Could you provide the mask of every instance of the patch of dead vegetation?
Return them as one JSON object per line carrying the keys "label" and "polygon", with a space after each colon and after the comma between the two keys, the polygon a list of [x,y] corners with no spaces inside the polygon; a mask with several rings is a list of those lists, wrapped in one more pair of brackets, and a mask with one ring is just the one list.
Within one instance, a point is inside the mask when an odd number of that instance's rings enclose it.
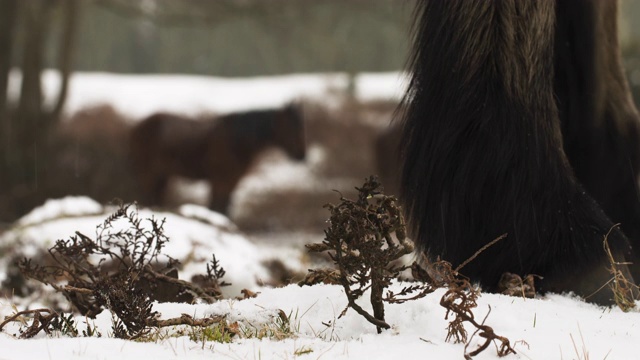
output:
{"label": "patch of dead vegetation", "polygon": [[[311,270],[305,280],[299,283],[300,287],[321,282],[337,283],[341,285],[349,303],[338,318],[344,316],[350,308],[377,327],[378,334],[391,327],[385,320],[384,304],[400,304],[425,297],[439,288],[447,288],[439,303],[446,309],[445,319],[453,317],[449,324],[446,340],[465,344],[464,357],[470,359],[485,350],[492,343],[496,343],[497,352],[500,357],[516,353],[508,339],[495,333],[492,327],[485,324],[486,318],[479,322],[475,318],[474,312],[481,291],[459,273],[460,267],[455,269],[446,261],[425,262],[426,268],[415,262],[411,265],[398,265],[394,263],[402,256],[414,252],[413,243],[407,238],[404,218],[395,198],[382,194],[380,182],[374,177],[369,177],[358,191],[358,200],[350,200],[342,196],[338,205],[326,204],[331,214],[323,243],[307,245],[311,252],[327,252],[335,264],[336,270]],[[410,268],[415,283],[407,286],[397,293],[385,289],[405,270]],[[357,301],[368,291],[373,314],[365,310]],[[471,340],[476,335],[486,340],[476,348],[468,350]],[[469,338],[464,323],[470,324],[477,329]],[[501,240],[503,236],[491,242],[488,247]]]}

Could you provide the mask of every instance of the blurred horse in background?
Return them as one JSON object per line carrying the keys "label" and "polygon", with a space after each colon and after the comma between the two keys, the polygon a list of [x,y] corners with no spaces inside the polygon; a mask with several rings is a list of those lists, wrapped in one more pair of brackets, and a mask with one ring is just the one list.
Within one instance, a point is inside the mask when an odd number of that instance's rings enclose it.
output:
{"label": "blurred horse in background", "polygon": [[173,114],[163,113],[154,114],[142,121],[132,130],[129,149],[135,174],[140,184],[142,191],[140,202],[149,206],[162,205],[169,179],[175,176],[208,181],[211,187],[210,209],[227,214],[231,194],[241,178],[246,174],[257,155],[267,148],[276,147],[283,149],[293,159],[304,160],[306,151],[302,108],[294,103],[280,109],[258,110],[225,115],[217,118],[197,120]]}
{"label": "blurred horse in background", "polygon": [[400,174],[401,168],[400,148],[402,137],[402,127],[396,122],[391,124],[378,134],[374,141],[374,150],[378,175],[384,187],[385,194],[398,197],[400,193]]}

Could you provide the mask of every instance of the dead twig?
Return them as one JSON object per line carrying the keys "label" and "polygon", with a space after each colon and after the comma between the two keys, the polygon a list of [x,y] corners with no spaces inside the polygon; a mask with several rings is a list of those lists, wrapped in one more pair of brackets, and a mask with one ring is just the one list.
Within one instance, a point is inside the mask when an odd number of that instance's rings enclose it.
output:
{"label": "dead twig", "polygon": [[205,327],[215,324],[217,324],[225,320],[225,316],[214,316],[206,318],[195,319],[191,316],[187,314],[182,314],[180,317],[162,320],[157,319],[151,322],[150,326],[161,327],[173,326],[184,325],[192,326]]}
{"label": "dead twig", "polygon": [[487,249],[495,244],[501,240],[507,237],[507,234],[505,233],[485,245],[475,252],[472,256],[467,259],[457,267],[454,271],[457,273],[465,266],[472,261],[483,252]]}
{"label": "dead twig", "polygon": [[[639,286],[629,281],[618,266],[621,265],[629,265],[626,263],[619,263],[614,258],[608,242],[608,238],[612,231],[621,224],[615,224],[610,228],[608,232],[604,237],[603,242],[603,246],[609,262],[609,271],[612,275],[612,278],[603,287],[608,285],[611,289],[614,296],[614,301],[622,311],[627,312],[635,307],[634,293],[638,293],[640,289]],[[596,291],[597,293],[601,288]]]}
{"label": "dead twig", "polygon": [[50,322],[59,314],[56,312],[46,308],[39,309],[27,310],[17,312],[10,316],[6,317],[4,321],[0,325],[0,332],[7,323],[18,321],[24,324],[23,316],[33,314],[33,319],[31,325],[27,327],[27,329],[21,332],[20,338],[24,339],[33,337],[41,331],[43,330],[47,333],[49,333],[48,329]]}

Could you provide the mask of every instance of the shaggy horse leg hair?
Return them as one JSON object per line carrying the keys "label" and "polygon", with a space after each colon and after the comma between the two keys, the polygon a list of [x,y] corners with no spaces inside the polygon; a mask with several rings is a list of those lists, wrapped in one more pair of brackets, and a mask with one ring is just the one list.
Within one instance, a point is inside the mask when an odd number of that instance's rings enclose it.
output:
{"label": "shaggy horse leg hair", "polygon": [[[621,262],[638,257],[626,236],[603,210],[635,236],[639,234],[640,210],[637,196],[638,144],[638,119],[622,74],[615,33],[615,13],[606,7],[616,6],[612,1],[567,1],[490,0],[421,1],[418,6],[411,81],[405,100],[406,111],[402,121],[403,127],[401,197],[405,205],[410,230],[420,249],[432,257],[439,256],[456,266],[493,239],[504,233],[508,234],[507,238],[492,246],[463,268],[461,272],[493,291],[502,272],[543,275],[539,290],[556,292],[572,291],[602,305],[611,303],[613,296],[608,288],[591,295],[611,278],[603,245],[603,237],[611,230],[608,240],[615,260]],[[619,266],[624,275],[633,280],[630,270],[637,274],[637,264]],[[587,101],[593,101],[598,112],[592,111]],[[590,32],[576,30],[596,27]]]}

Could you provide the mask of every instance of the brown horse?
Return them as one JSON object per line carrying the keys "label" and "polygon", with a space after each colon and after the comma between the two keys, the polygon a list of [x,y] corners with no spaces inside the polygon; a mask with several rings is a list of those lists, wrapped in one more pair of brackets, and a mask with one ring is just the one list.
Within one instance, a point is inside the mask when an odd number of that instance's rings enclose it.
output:
{"label": "brown horse", "polygon": [[384,190],[387,195],[393,195],[398,196],[400,189],[400,175],[401,167],[399,150],[402,138],[402,129],[396,121],[379,133],[375,139],[374,148],[377,170],[381,181],[384,186]]}
{"label": "brown horse", "polygon": [[290,105],[280,109],[251,111],[231,114],[212,119],[196,120],[181,116],[164,113],[157,113],[144,120],[132,130],[130,141],[130,153],[136,175],[142,188],[141,202],[147,205],[161,205],[169,179],[173,176],[208,180],[211,186],[210,209],[224,213],[227,212],[232,192],[241,178],[248,170],[257,155],[268,147],[281,147],[288,155],[297,160],[303,160],[305,156],[305,142],[303,121],[301,108],[296,105]]}

